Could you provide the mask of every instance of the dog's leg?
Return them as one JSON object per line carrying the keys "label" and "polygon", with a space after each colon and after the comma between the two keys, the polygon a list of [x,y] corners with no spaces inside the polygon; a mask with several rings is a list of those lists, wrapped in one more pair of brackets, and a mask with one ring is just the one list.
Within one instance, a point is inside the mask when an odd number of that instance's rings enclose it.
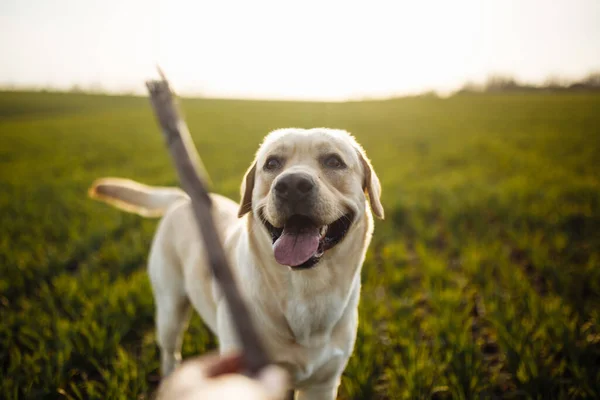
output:
{"label": "dog's leg", "polygon": [[169,375],[181,361],[181,348],[183,339],[183,335],[191,314],[191,310],[190,303],[187,297],[174,297],[163,296],[157,303],[156,317],[157,335],[157,339],[161,354],[161,374],[164,378]]}
{"label": "dog's leg", "polygon": [[165,377],[171,373],[181,360],[181,348],[184,331],[191,315],[190,303],[185,290],[183,274],[172,248],[171,243],[167,238],[169,234],[167,221],[162,220],[151,248],[148,266],[148,271],[154,295],[156,311],[156,324],[157,342],[160,348],[161,356],[161,375]]}
{"label": "dog's leg", "polygon": [[303,389],[296,391],[296,400],[332,400],[336,399],[339,383],[339,381],[335,381],[334,383],[328,384],[313,386]]}
{"label": "dog's leg", "polygon": [[226,354],[241,350],[241,346],[238,339],[236,329],[230,314],[228,306],[223,298],[217,307],[217,325],[219,345],[219,352],[222,354]]}
{"label": "dog's leg", "polygon": [[316,371],[316,375],[322,374],[318,379],[311,384],[304,387],[296,391],[296,400],[332,400],[336,399],[339,386],[341,382],[341,376],[347,361],[347,357],[333,357],[330,361],[323,366],[319,371]]}

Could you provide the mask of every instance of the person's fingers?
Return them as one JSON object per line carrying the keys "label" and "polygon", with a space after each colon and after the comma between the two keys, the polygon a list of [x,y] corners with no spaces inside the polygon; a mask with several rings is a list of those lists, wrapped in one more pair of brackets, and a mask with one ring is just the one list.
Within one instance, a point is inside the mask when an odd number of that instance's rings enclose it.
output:
{"label": "person's fingers", "polygon": [[237,374],[228,374],[217,377],[205,382],[199,386],[197,390],[189,392],[181,399],[186,400],[197,400],[204,399],[209,400],[213,399],[218,400],[235,400],[239,399],[252,400],[281,400],[284,398],[280,392],[275,393],[265,386],[261,382],[245,376]]}
{"label": "person's fingers", "polygon": [[251,378],[240,374],[243,365],[242,358],[239,354],[221,355],[213,353],[187,361],[182,364],[172,375],[165,379],[159,387],[157,399],[161,400],[172,399],[185,399],[190,400],[201,399],[213,399],[224,400],[242,398],[252,400],[279,400],[285,397],[289,384],[287,372],[283,368],[272,365],[261,370],[257,377]]}
{"label": "person's fingers", "polygon": [[259,381],[268,393],[272,394],[272,399],[284,399],[289,388],[289,377],[287,372],[283,368],[274,365],[270,365],[261,370],[258,376]]}

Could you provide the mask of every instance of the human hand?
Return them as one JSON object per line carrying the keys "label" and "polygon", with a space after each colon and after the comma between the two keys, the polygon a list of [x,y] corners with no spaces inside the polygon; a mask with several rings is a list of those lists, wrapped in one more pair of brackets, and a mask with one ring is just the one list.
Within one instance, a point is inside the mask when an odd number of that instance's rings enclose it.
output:
{"label": "human hand", "polygon": [[176,399],[181,400],[216,399],[222,400],[237,399],[260,400],[279,400],[284,399],[288,388],[288,377],[286,371],[274,365],[266,366],[255,379],[241,374],[242,368],[242,358],[240,354],[222,356],[217,354],[209,354],[185,362],[160,384],[157,399],[162,400]]}

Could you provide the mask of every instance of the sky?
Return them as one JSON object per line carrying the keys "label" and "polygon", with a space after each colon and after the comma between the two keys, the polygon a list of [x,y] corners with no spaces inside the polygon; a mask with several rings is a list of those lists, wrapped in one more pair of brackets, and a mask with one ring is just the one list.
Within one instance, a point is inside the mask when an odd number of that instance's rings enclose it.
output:
{"label": "sky", "polygon": [[110,91],[144,92],[143,81],[156,76],[155,65],[162,66],[177,92],[209,97],[332,100],[382,98],[434,90],[443,93],[457,89],[467,81],[483,82],[490,74],[508,74],[524,81],[540,83],[550,76],[577,79],[592,71],[600,71],[600,0],[438,0],[404,1],[262,0],[243,1],[217,0],[0,0],[0,85],[67,88],[77,85],[84,87],[101,87]]}

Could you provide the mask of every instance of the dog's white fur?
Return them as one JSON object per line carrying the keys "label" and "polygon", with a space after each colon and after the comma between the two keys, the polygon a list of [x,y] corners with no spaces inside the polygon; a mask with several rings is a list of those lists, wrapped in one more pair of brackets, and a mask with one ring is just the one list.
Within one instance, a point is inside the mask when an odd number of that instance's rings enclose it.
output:
{"label": "dog's white fur", "polygon": [[[383,218],[379,181],[360,145],[345,131],[320,128],[311,130],[285,129],[272,132],[265,139],[243,181],[241,206],[221,195],[212,194],[214,219],[240,289],[248,304],[255,324],[273,360],[289,370],[298,399],[335,399],[342,374],[354,346],[358,321],[358,304],[360,292],[360,271],[373,229],[373,220],[367,202],[378,217]],[[206,265],[202,240],[198,235],[189,199],[184,192],[174,188],[153,188],[130,181],[105,177],[93,184],[90,195],[120,208],[147,216],[155,216],[166,211],[153,240],[148,267],[155,298],[157,338],[161,353],[161,367],[163,375],[168,375],[180,361],[180,346],[192,305],[218,338],[221,352],[229,352],[239,347],[227,306]],[[316,181],[319,193],[313,217],[323,224],[329,224],[351,210],[356,216],[344,240],[325,253],[319,263],[309,270],[295,270],[277,263],[274,258],[271,237],[259,218],[259,210],[274,226],[281,226],[284,216],[279,213],[275,203],[272,188],[280,177],[293,172],[307,173]],[[323,166],[322,156],[333,153],[341,157],[347,168],[332,170]],[[285,165],[276,174],[263,168],[268,157],[275,153],[285,160]]]}

